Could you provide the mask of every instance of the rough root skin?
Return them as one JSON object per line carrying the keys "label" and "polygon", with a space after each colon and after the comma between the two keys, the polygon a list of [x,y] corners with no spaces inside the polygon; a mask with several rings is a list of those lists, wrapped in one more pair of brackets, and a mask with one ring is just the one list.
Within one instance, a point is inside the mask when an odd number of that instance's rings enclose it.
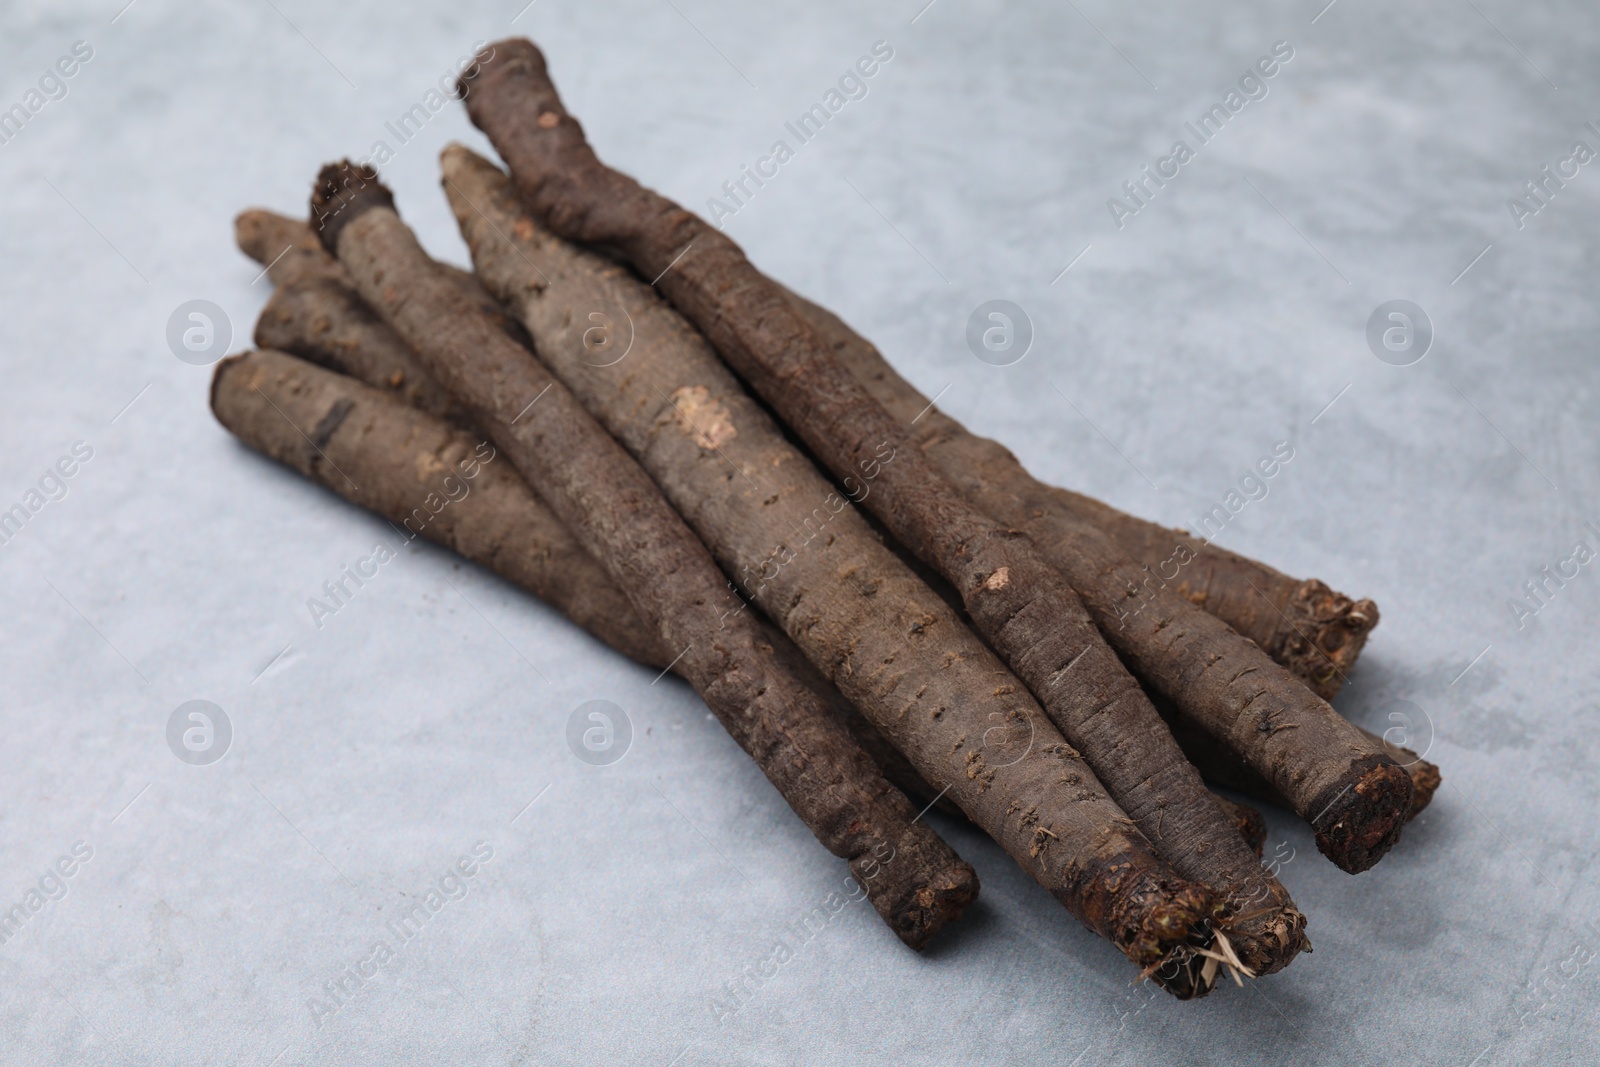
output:
{"label": "rough root skin", "polygon": [[[1277,789],[1224,745],[1186,719],[1164,697],[1153,701],[1190,761],[1208,782],[1290,810],[1292,806]],[[1442,782],[1441,769],[1412,750],[1390,744],[1377,735],[1363,729],[1374,744],[1383,746],[1388,753],[1411,777],[1413,785],[1412,802],[1406,818],[1413,818],[1428,806]]]}
{"label": "rough root skin", "polygon": [[[923,838],[924,849],[902,849],[894,858],[909,869],[918,858],[936,862],[938,870],[902,874],[940,884],[976,880],[967,866],[887,782],[829,709],[831,696],[776,655],[770,627],[754,615],[722,612],[716,607],[728,601],[727,582],[707,550],[647,475],[523,346],[427,253],[390,205],[373,198],[371,181],[343,212],[336,253],[359,293],[412,348],[432,376],[457,396],[532,488],[591,552],[666,646],[683,649],[677,667],[822,844],[844,859],[881,854],[902,839]],[[925,936],[912,917],[898,917],[893,926],[919,940]],[[329,172],[323,171],[313,208],[324,198]],[[869,882],[868,897],[889,891]],[[536,398],[540,405],[532,417],[522,418]]]}
{"label": "rough root skin", "polygon": [[[1132,938],[1161,897],[1129,898],[1140,887],[1186,884],[1152,854],[1127,814],[1096,789],[1097,777],[1041,715],[1021,685],[984,680],[955,687],[946,699],[918,705],[922,692],[950,685],[940,677],[973,677],[972,667],[993,658],[941,602],[872,537],[863,520],[840,500],[825,537],[807,551],[790,553],[757,601],[790,627],[797,644],[844,689],[935,785],[946,786],[963,809],[1094,930],[1127,951],[1142,952]],[[629,232],[629,198],[596,192],[614,172],[591,170],[580,183],[559,169],[539,179],[540,187],[595,199],[524,215],[499,171],[457,149],[446,149],[445,165],[457,217],[486,284],[518,309],[546,360],[589,397],[590,410],[646,464],[737,574],[773,550],[773,532],[782,538],[801,522],[780,522],[776,532],[751,516],[807,499],[804,511],[830,496],[829,488],[709,350],[667,372],[663,364],[689,358],[655,347],[668,337],[683,337],[704,348],[705,340],[684,325],[644,283],[623,278],[612,262],[555,249],[542,227],[555,219],[603,221],[588,212],[613,212],[617,228],[585,231],[591,237]],[[562,146],[587,154],[575,121],[539,122],[560,110],[531,43],[501,42],[469,101],[469,109],[512,163]],[[563,309],[589,303],[574,293],[615,276],[634,289],[609,287],[598,303],[629,309],[639,368],[595,382]],[[1187,792],[1166,816],[1171,841],[1185,840],[1187,811],[1209,812],[1203,831],[1210,853],[1236,855],[1238,873],[1261,869],[1194,776],[1195,805]],[[998,712],[1021,710],[1038,745],[997,761],[988,739],[1004,716],[985,719],[985,700]],[[652,414],[682,389],[694,393],[696,411],[719,410],[714,420],[688,419],[682,433],[651,437]],[[885,449],[865,471],[878,476],[868,508],[899,465],[916,463],[916,455],[873,436]],[[716,265],[736,247],[699,245],[665,276],[672,280]],[[689,430],[724,427],[726,459],[690,443]],[[723,472],[723,461],[775,479],[772,496]],[[936,645],[962,651],[959,673],[935,661]],[[918,587],[916,605],[888,606],[905,584]],[[1189,770],[1174,745],[1163,782]],[[696,470],[711,472],[719,484],[689,491]],[[680,210],[660,205],[669,224],[697,221]],[[1013,560],[1014,584],[1006,596],[1022,597],[1027,586]],[[675,425],[683,414],[667,402],[663,426]],[[719,513],[747,493],[737,515]],[[985,590],[999,596],[1007,583],[990,580]],[[853,552],[847,571],[831,554]],[[521,151],[506,148],[506,138],[524,137]],[[796,320],[771,324],[777,338]],[[503,213],[493,228],[482,220],[490,213]],[[1166,732],[1151,711],[1154,737]],[[981,577],[996,578],[1000,570],[989,566]],[[1079,610],[1084,634],[1093,628]],[[659,263],[665,268],[681,245]]]}
{"label": "rough root skin", "polygon": [[1282,640],[1278,647],[1263,649],[1276,660],[1305,680],[1310,688],[1325,700],[1333,700],[1348,675],[1380,617],[1377,605],[1370,598],[1356,601],[1334,590],[1318,579],[1308,579],[1300,583],[1283,609],[1289,623],[1281,632]]}
{"label": "rough root skin", "polygon": [[1213,798],[1226,815],[1235,825],[1257,859],[1262,858],[1267,835],[1267,827],[1265,819],[1261,812],[1253,807],[1230,799],[1214,793]]}

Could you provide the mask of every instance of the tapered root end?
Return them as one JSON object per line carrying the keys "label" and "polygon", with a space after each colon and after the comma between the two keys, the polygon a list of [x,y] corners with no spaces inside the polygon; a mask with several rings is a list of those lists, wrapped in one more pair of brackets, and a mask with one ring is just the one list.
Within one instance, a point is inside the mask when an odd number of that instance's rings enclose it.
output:
{"label": "tapered root end", "polygon": [[850,861],[851,872],[864,888],[875,909],[906,946],[921,951],[944,925],[955,920],[980,893],[977,872],[962,860],[926,824],[912,823],[901,836],[885,860],[866,854]]}
{"label": "tapered root end", "polygon": [[1412,809],[1414,793],[1412,777],[1401,767],[1386,759],[1363,772],[1353,787],[1346,785],[1312,822],[1319,850],[1343,870],[1353,874],[1364,872],[1377,863],[1398,840]]}
{"label": "tapered root end", "polygon": [[479,83],[493,76],[504,76],[508,73],[530,75],[540,80],[548,80],[547,66],[543,54],[532,41],[520,37],[500,40],[489,46],[489,56],[481,62],[469,66],[457,80],[456,89],[459,98],[468,100],[469,113],[477,102],[471,96]]}
{"label": "tapered root end", "polygon": [[395,205],[393,194],[379,179],[377,169],[370,166],[363,167],[345,160],[322,167],[311,197],[311,225],[325,249],[332,254],[337,254],[337,240],[344,227],[368,210],[381,207],[393,210]]}
{"label": "tapered root end", "polygon": [[267,251],[268,233],[272,229],[275,219],[273,213],[260,209],[247,209],[235,217],[235,237],[237,246],[248,256],[258,262],[265,264],[270,256]]}
{"label": "tapered root end", "polygon": [[489,161],[459,142],[450,142],[440,151],[439,158],[441,166],[441,182],[445,183],[459,176],[464,172],[488,169],[500,170]]}

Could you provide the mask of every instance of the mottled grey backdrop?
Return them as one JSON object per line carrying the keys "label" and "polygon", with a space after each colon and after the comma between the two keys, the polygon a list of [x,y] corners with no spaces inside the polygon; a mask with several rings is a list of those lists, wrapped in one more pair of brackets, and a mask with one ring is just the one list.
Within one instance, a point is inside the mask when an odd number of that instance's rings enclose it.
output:
{"label": "mottled grey backdrop", "polygon": [[[1595,270],[1600,163],[1526,191],[1600,136],[1600,23],[1591,4],[1492,0],[1250,2],[1203,14],[1189,4],[923,2],[754,5],[690,0],[318,4],[312,0],[13,2],[0,17],[0,107],[41,105],[0,152],[5,417],[0,422],[0,509],[43,504],[1,552],[0,908],[23,903],[25,923],[0,949],[0,1060],[6,1063],[377,1064],[1467,1064],[1593,1063],[1596,1011],[1596,625],[1600,580],[1591,564],[1515,612],[1525,582],[1599,544]],[[1160,521],[1189,524],[1281,440],[1295,457],[1227,526],[1220,543],[1380,602],[1384,617],[1339,707],[1382,730],[1392,701],[1409,701],[1447,784],[1378,869],[1353,879],[1319,858],[1304,827],[1272,810],[1269,850],[1311,921],[1316,952],[1274,978],[1185,1005],[1129,988],[1130,967],[970,829],[938,822],[983,876],[983,901],[927,955],[910,955],[862,905],[848,907],[724,1020],[713,1001],[845,877],[683,685],[622,661],[519,592],[431,547],[405,551],[318,630],[305,601],[392,529],[241,448],[208,415],[206,370],[173,357],[167,319],[186,300],[219,304],[241,349],[269,286],[232,246],[231,217],[249,204],[299,212],[318,164],[386,142],[401,208],[439,256],[465,261],[436,180],[436,151],[453,138],[486,147],[452,103],[404,145],[387,128],[477,42],[520,31],[544,45],[563,95],[606,158],[698,211],[880,40],[894,58],[725,225],[764,268],[843,313],[949,412],[1011,445],[1035,472]],[[613,700],[631,717],[632,749],[611,767],[580,763],[565,740],[569,712],[589,699]],[[967,350],[967,316],[995,298],[1021,305],[1036,334],[1026,359],[994,368]],[[1368,316],[1396,298],[1420,305],[1436,333],[1425,359],[1397,368],[1368,350]],[[196,698],[224,709],[233,737],[221,761],[193,766],[168,750],[168,716]],[[1208,145],[1185,129],[1279,41],[1294,54]],[[385,930],[476,848],[493,854],[404,945]],[[1183,139],[1194,156],[1134,214],[1111,210],[1110,198]],[[335,1014],[310,1005],[381,939],[396,955]],[[44,75],[81,40],[93,54],[58,83]]]}

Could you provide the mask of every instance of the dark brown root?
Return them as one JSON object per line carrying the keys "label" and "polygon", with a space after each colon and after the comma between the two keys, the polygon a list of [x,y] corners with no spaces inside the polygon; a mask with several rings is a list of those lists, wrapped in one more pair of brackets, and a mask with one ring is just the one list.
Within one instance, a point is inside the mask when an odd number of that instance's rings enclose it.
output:
{"label": "dark brown root", "polygon": [[1348,786],[1330,798],[1321,814],[1311,819],[1319,849],[1325,854],[1346,856],[1345,870],[1355,874],[1370,869],[1396,842],[1409,815],[1413,793],[1412,780],[1405,770],[1386,759],[1372,765],[1353,786]]}

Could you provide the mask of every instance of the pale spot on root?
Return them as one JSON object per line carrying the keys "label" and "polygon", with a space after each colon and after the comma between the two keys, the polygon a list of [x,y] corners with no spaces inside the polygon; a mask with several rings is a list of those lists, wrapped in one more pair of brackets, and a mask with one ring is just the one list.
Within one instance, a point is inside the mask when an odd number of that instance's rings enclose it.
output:
{"label": "pale spot on root", "polygon": [[699,447],[707,450],[718,448],[736,436],[737,432],[730,413],[725,405],[711,396],[708,387],[697,385],[681,387],[671,395],[679,429],[694,439]]}
{"label": "pale spot on root", "polygon": [[442,471],[449,470],[449,466],[434,452],[421,452],[415,456],[414,467],[419,480],[425,480]]}
{"label": "pale spot on root", "polygon": [[519,216],[512,225],[512,229],[518,238],[524,241],[530,241],[536,232],[532,221],[525,216]]}
{"label": "pale spot on root", "polygon": [[983,582],[983,588],[992,591],[996,591],[1006,588],[1009,584],[1009,567],[1000,567]]}

